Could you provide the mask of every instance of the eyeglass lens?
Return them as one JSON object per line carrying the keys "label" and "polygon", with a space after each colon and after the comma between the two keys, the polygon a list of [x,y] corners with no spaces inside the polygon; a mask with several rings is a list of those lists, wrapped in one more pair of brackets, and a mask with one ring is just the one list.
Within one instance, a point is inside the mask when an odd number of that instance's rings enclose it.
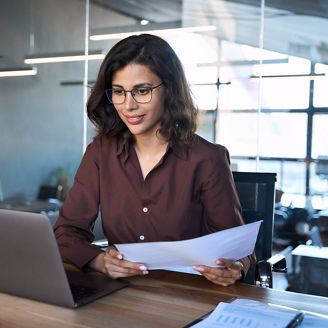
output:
{"label": "eyeglass lens", "polygon": [[112,102],[118,104],[124,103],[126,96],[127,92],[131,93],[135,101],[141,103],[146,103],[151,101],[152,97],[152,89],[150,88],[138,88],[130,91],[127,91],[119,89],[113,89],[111,93],[112,93]]}
{"label": "eyeglass lens", "polygon": [[125,102],[126,96],[127,93],[130,92],[135,101],[139,103],[147,103],[151,101],[152,99],[152,93],[155,88],[159,87],[162,83],[154,87],[144,87],[136,88],[132,90],[127,90],[116,88],[118,89],[110,89],[106,90],[106,94],[110,102],[114,104],[122,104]]}

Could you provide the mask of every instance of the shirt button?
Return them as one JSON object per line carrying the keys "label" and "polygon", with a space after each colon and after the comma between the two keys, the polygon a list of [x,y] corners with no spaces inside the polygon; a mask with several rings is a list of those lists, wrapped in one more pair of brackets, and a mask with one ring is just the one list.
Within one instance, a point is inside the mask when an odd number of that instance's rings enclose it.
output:
{"label": "shirt button", "polygon": [[148,208],[146,207],[144,207],[143,210],[144,213],[147,213],[148,212]]}
{"label": "shirt button", "polygon": [[139,238],[141,239],[139,240],[144,240],[146,238],[142,235],[141,234]]}

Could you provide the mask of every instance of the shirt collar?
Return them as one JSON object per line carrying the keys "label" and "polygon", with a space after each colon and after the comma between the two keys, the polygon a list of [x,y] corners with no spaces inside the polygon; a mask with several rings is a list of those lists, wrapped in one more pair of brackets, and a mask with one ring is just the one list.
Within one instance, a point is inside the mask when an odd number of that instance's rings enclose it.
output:
{"label": "shirt collar", "polygon": [[186,147],[179,146],[179,145],[173,142],[170,142],[168,148],[171,148],[173,152],[175,155],[183,160],[187,160],[188,158],[188,148]]}
{"label": "shirt collar", "polygon": [[116,154],[118,158],[121,155],[125,156],[123,158],[125,162],[128,158],[129,154],[129,148],[130,144],[128,139],[124,138],[119,138],[118,136],[117,141],[117,147]]}
{"label": "shirt collar", "polygon": [[[117,148],[116,155],[119,156],[123,154],[125,162],[128,159],[129,155],[129,151],[130,143],[128,139],[124,138],[117,138]],[[170,142],[167,150],[171,149],[175,155],[183,160],[187,160],[188,158],[188,149],[189,148],[180,146],[176,143],[172,142]]]}

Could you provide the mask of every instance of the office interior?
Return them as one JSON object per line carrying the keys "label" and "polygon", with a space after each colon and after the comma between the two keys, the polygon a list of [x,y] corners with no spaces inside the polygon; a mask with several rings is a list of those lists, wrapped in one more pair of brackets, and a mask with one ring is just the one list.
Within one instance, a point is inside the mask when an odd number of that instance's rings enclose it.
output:
{"label": "office interior", "polygon": [[[211,142],[222,144],[229,149],[232,170],[244,172],[276,172],[273,248],[274,253],[284,252],[289,272],[275,275],[274,288],[319,295],[328,296],[328,283],[319,278],[328,267],[328,93],[328,3],[324,0],[265,0],[65,0],[1,0],[0,7],[0,208],[5,208],[46,213],[53,224],[58,216],[58,210],[66,197],[87,144],[92,140],[95,132],[85,113],[85,104],[104,55],[122,36],[113,34],[145,31],[158,34],[169,42],[183,63],[190,86],[200,113],[197,133]],[[103,238],[98,224],[95,232],[96,238]],[[321,283],[309,283],[309,275]],[[59,62],[50,62],[63,56]],[[39,62],[32,61],[41,58]]]}

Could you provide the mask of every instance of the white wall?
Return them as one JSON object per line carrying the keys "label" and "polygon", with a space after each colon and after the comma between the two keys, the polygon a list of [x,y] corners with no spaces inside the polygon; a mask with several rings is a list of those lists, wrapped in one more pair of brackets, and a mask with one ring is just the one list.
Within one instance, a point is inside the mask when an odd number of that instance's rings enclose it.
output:
{"label": "white wall", "polygon": [[[40,185],[46,183],[52,173],[59,167],[69,167],[72,177],[74,175],[82,156],[83,116],[83,95],[82,86],[61,86],[59,82],[83,80],[84,70],[84,62],[72,63],[44,64],[38,66],[38,76],[32,77],[0,78],[0,181],[4,198],[9,198],[21,193],[27,197],[36,197]],[[85,1],[75,0],[33,0],[1,0],[0,5],[0,57],[0,69],[22,66],[24,57],[27,53],[42,53],[84,50],[85,16]],[[133,20],[101,7],[90,5],[90,28],[102,26],[128,25],[133,24]],[[95,44],[90,41],[90,49],[97,49],[102,48],[107,52],[114,42]],[[95,79],[100,62],[90,63],[90,79]],[[30,33],[34,33],[35,44],[33,50],[30,46],[29,39]]]}

